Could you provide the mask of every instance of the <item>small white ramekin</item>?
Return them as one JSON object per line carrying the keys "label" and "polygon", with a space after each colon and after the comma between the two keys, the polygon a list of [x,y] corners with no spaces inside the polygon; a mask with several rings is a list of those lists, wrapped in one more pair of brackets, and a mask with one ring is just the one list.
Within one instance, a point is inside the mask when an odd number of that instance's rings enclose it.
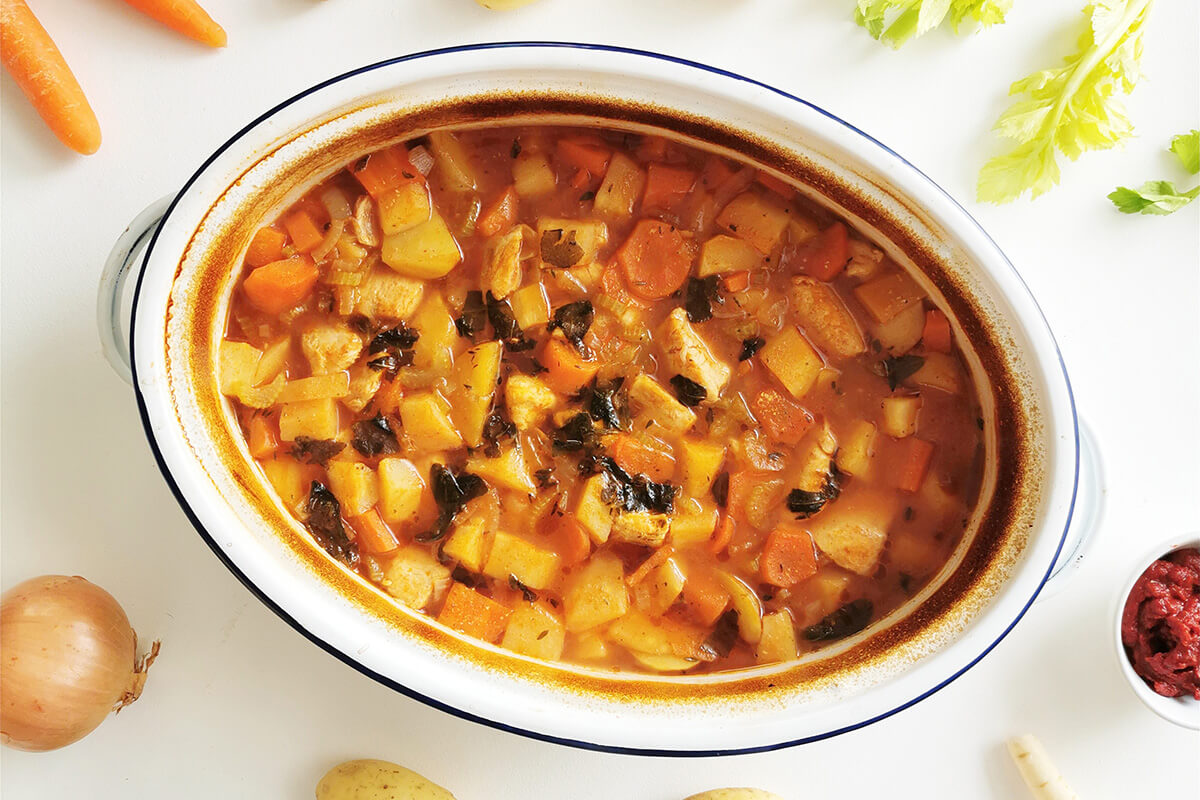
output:
{"label": "small white ramekin", "polygon": [[1164,719],[1182,727],[1200,731],[1200,702],[1191,696],[1179,697],[1166,697],[1158,694],[1136,672],[1122,642],[1121,625],[1125,604],[1135,584],[1147,568],[1155,561],[1177,550],[1188,548],[1200,548],[1200,534],[1176,534],[1146,551],[1136,562],[1129,576],[1122,584],[1115,600],[1112,618],[1112,625],[1114,648],[1119,669],[1134,693],[1145,706]]}

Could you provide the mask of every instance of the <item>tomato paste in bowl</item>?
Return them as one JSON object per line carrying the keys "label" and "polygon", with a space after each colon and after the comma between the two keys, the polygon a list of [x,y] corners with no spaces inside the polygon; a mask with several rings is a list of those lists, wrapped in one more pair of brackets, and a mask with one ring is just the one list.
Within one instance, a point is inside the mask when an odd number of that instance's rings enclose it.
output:
{"label": "tomato paste in bowl", "polygon": [[1156,693],[1165,697],[1192,697],[1200,701],[1200,548],[1185,548],[1168,554],[1152,563],[1137,580],[1124,605],[1121,622],[1121,640],[1134,670]]}

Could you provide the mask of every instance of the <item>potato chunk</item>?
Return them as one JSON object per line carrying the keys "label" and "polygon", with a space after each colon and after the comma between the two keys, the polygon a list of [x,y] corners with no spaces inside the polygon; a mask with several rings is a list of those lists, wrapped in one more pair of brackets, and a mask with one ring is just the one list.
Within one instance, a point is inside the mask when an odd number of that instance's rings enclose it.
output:
{"label": "potato chunk", "polygon": [[566,629],[572,632],[588,630],[625,615],[629,608],[629,600],[621,561],[613,554],[602,552],[592,557],[579,572],[574,575],[563,597]]}
{"label": "potato chunk", "polygon": [[281,441],[294,441],[297,437],[304,436],[314,439],[326,440],[335,438],[339,432],[337,402],[330,398],[314,400],[308,400],[282,404],[279,417],[280,437]]}
{"label": "potato chunk", "polygon": [[396,524],[407,524],[416,519],[419,513],[422,497],[426,489],[426,484],[416,466],[408,459],[393,457],[381,459],[378,466],[380,497],[380,512],[386,522]]}
{"label": "potato chunk", "polygon": [[763,363],[795,398],[801,399],[811,390],[824,365],[822,358],[804,338],[795,327],[789,325],[768,341],[760,353],[759,357]]}
{"label": "potato chunk", "polygon": [[546,589],[556,581],[560,566],[560,556],[509,533],[498,531],[493,538],[491,549],[483,568],[484,574],[505,582],[512,576],[531,589]]}
{"label": "potato chunk", "polygon": [[761,664],[789,661],[798,657],[798,650],[793,619],[789,612],[785,609],[764,616],[762,620],[762,634],[755,649],[756,663]]}
{"label": "potato chunk", "polygon": [[895,499],[890,495],[866,491],[854,498],[844,498],[807,522],[808,527],[818,548],[839,566],[862,575],[869,575],[874,571],[886,542],[890,523],[895,514]]}
{"label": "potato chunk", "polygon": [[698,271],[700,277],[733,272],[752,271],[763,266],[765,257],[753,246],[746,241],[722,234],[718,234],[708,239],[701,248]]}
{"label": "potato chunk", "polygon": [[733,198],[717,216],[716,221],[717,225],[750,244],[763,255],[770,255],[780,243],[790,218],[788,212],[765,197],[747,191]]}
{"label": "potato chunk", "polygon": [[385,237],[382,247],[382,261],[400,274],[414,278],[433,279],[445,276],[461,261],[462,255],[458,244],[443,218],[435,213],[428,221],[398,233]]}
{"label": "potato chunk", "polygon": [[554,611],[542,603],[525,603],[517,605],[510,617],[501,644],[505,648],[527,656],[554,661],[561,657],[565,641],[565,629],[562,622]]}
{"label": "potato chunk", "polygon": [[866,346],[861,332],[851,314],[832,287],[812,278],[801,276],[793,279],[789,298],[802,328],[815,343],[827,353],[844,358],[850,358],[865,352]]}
{"label": "potato chunk", "polygon": [[520,228],[515,227],[509,231],[492,237],[485,244],[480,280],[482,289],[490,292],[498,299],[506,298],[521,286],[522,278],[522,269],[521,254],[524,238]]}
{"label": "potato chunk", "polygon": [[611,534],[613,523],[613,517],[610,507],[603,499],[604,475],[593,475],[585,483],[574,512],[576,519],[588,533],[593,542],[598,545],[605,543]]}
{"label": "potato chunk", "polygon": [[731,379],[732,373],[730,366],[719,359],[713,354],[707,343],[689,322],[684,309],[675,308],[660,327],[666,362],[671,369],[704,387],[710,400],[717,400]]}
{"label": "potato chunk", "polygon": [[361,462],[343,461],[330,461],[327,467],[331,490],[341,505],[342,513],[350,517],[359,516],[374,507],[379,498],[379,485],[376,473],[367,465]]}
{"label": "potato chunk", "polygon": [[487,555],[491,534],[486,528],[485,519],[473,517],[454,528],[443,548],[443,553],[450,558],[457,560],[462,566],[473,572],[482,572]]}
{"label": "potato chunk", "polygon": [[642,195],[646,179],[645,172],[638,167],[634,161],[618,151],[611,157],[607,171],[595,197],[593,208],[596,213],[608,217],[626,218],[632,215],[635,206]]}
{"label": "potato chunk", "polygon": [[682,488],[687,495],[694,498],[701,498],[707,495],[724,461],[726,448],[723,444],[706,441],[685,440],[682,443],[681,459],[682,463]]}
{"label": "potato chunk", "polygon": [[523,150],[513,162],[512,168],[515,190],[522,199],[541,197],[554,191],[556,184],[556,177],[545,154]]}
{"label": "potato chunk", "polygon": [[502,347],[499,342],[484,342],[468,351],[456,360],[454,370],[460,390],[452,412],[464,439],[469,446],[476,447],[481,444],[484,425],[492,406],[502,355]]}
{"label": "potato chunk", "polygon": [[480,451],[473,453],[467,463],[467,470],[485,479],[491,485],[532,495],[536,488],[522,448],[510,446],[503,449],[497,457],[488,457]]}
{"label": "potato chunk", "polygon": [[886,323],[902,311],[916,304],[920,304],[925,293],[907,273],[900,271],[886,273],[855,287],[854,292],[860,302],[878,323]]}
{"label": "potato chunk", "polygon": [[451,585],[451,573],[449,568],[439,562],[425,548],[410,545],[398,551],[384,568],[383,587],[392,596],[408,607],[420,610],[441,599]]}
{"label": "potato chunk", "polygon": [[399,413],[402,421],[403,431],[410,439],[416,449],[428,452],[437,452],[454,449],[463,445],[463,438],[455,427],[449,415],[446,400],[433,393],[421,393],[403,397],[399,404]]}
{"label": "potato chunk", "polygon": [[403,232],[426,222],[431,218],[432,210],[428,189],[424,183],[419,181],[410,181],[383,195],[378,198],[379,221],[382,231],[386,236]]}

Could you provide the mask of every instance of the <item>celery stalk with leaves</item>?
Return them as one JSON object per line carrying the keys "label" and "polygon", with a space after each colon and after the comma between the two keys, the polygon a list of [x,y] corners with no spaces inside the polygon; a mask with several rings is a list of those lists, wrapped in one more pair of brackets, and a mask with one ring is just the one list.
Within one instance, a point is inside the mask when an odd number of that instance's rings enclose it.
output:
{"label": "celery stalk with leaves", "polygon": [[1017,143],[1011,151],[987,161],[980,173],[976,192],[980,201],[998,203],[1012,201],[1028,191],[1035,198],[1060,182],[1059,153],[1075,161],[1086,150],[1110,148],[1131,135],[1134,128],[1118,95],[1131,92],[1140,76],[1139,62],[1142,53],[1143,27],[1153,0],[1095,0],[1083,10],[1090,22],[1079,39],[1077,52],[1067,58],[1063,66],[1035,73],[1011,85],[1010,95],[1025,95],[1001,116],[993,130]]}
{"label": "celery stalk with leaves", "polygon": [[985,27],[1003,22],[1012,5],[1012,0],[858,0],[855,16],[856,22],[867,30],[873,38],[897,48],[912,38],[919,36],[939,26],[948,16],[956,34],[964,22],[973,22]]}
{"label": "celery stalk with leaves", "polygon": [[[1147,181],[1136,189],[1119,187],[1107,196],[1121,212],[1130,214],[1167,215],[1185,206],[1200,195],[1200,185],[1186,191],[1178,191],[1170,180]],[[1193,129],[1188,133],[1175,136],[1172,140],[1169,150],[1176,155],[1185,170],[1194,175],[1200,172],[1200,130]]]}

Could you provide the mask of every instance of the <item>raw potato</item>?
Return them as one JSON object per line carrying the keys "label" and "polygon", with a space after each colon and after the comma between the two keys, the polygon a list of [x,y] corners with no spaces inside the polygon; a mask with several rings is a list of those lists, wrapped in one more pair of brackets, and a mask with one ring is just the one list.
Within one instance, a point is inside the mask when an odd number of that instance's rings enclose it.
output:
{"label": "raw potato", "polygon": [[390,762],[371,759],[359,759],[345,762],[334,767],[317,784],[315,795],[317,800],[456,800],[451,793],[415,772]]}
{"label": "raw potato", "polygon": [[710,790],[692,795],[684,800],[784,800],[780,796],[764,790],[751,788],[723,788]]}

